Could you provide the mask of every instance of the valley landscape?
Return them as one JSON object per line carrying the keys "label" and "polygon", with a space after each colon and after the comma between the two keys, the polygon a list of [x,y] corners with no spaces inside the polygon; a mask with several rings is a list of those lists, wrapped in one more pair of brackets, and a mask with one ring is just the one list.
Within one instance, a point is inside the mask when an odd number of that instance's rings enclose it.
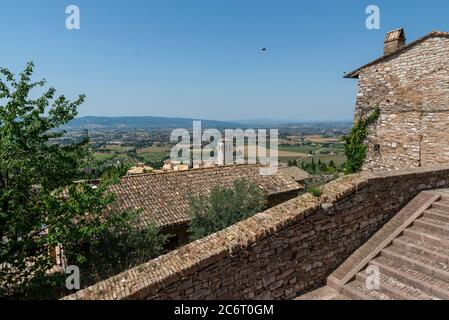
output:
{"label": "valley landscape", "polygon": [[[68,132],[61,140],[67,144],[88,134],[93,153],[93,167],[108,165],[114,166],[121,163],[131,167],[141,163],[156,169],[161,169],[165,160],[169,159],[171,148],[176,144],[170,141],[170,133],[177,128],[191,128],[194,119],[155,117],[81,117],[70,122],[63,127]],[[256,120],[249,122],[231,122],[208,120],[202,120],[202,127],[207,128],[216,128],[222,132],[226,129],[253,129],[264,128],[268,125],[270,129],[279,129],[279,142],[278,155],[280,163],[289,164],[294,162],[298,165],[316,162],[330,163],[332,161],[337,166],[342,166],[346,160],[342,139],[352,126],[352,121],[328,122],[296,122],[292,123],[266,120],[258,122]]]}

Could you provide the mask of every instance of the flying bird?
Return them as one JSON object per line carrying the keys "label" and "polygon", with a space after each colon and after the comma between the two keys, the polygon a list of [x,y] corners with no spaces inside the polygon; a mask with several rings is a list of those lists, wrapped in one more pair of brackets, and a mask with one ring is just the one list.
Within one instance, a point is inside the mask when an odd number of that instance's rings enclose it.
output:
{"label": "flying bird", "polygon": [[262,48],[262,51],[267,51],[267,49],[266,48]]}

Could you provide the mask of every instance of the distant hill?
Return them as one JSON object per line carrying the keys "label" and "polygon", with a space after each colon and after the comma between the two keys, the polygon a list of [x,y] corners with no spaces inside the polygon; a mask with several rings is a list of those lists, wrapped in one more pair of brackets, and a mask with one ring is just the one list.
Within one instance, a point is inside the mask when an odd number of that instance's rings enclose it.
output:
{"label": "distant hill", "polygon": [[312,128],[333,128],[338,129],[340,128],[347,129],[351,128],[353,124],[353,120],[340,120],[328,121],[324,120],[314,121],[306,121],[284,120],[262,119],[253,119],[249,120],[239,120],[239,123],[243,126],[258,128],[274,128],[289,127]]}
{"label": "distant hill", "polygon": [[[65,129],[73,130],[80,129],[156,129],[179,128],[192,129],[193,121],[198,119],[180,118],[157,117],[149,116],[117,117],[105,117],[87,116],[74,119],[64,126]],[[202,120],[202,128],[237,128],[243,125],[242,124],[235,122],[208,120]]]}

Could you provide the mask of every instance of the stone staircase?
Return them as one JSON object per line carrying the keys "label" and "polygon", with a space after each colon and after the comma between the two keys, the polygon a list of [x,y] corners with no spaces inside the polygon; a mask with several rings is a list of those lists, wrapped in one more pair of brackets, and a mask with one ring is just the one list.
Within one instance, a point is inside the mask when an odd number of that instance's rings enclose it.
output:
{"label": "stone staircase", "polygon": [[[399,222],[390,222],[392,226],[387,225],[376,234],[377,238],[369,249],[375,252],[367,254],[370,250],[361,248],[345,262],[349,267],[340,267],[340,273],[333,274],[328,279],[328,286],[318,290],[313,294],[306,295],[298,300],[309,300],[314,297],[319,299],[319,292],[325,292],[328,298],[331,290],[335,293],[332,299],[377,300],[432,300],[449,299],[449,194],[425,192],[427,194],[419,196],[423,199],[415,199],[416,204],[411,203]],[[377,274],[377,285],[373,280]]]}

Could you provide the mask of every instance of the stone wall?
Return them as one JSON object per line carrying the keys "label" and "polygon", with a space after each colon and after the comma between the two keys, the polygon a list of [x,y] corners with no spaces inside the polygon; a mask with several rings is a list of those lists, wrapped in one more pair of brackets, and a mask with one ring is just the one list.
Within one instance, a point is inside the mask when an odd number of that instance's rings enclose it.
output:
{"label": "stone wall", "polygon": [[363,169],[370,170],[388,170],[437,164],[445,164],[449,159],[449,34],[436,34],[423,41],[360,71],[355,116],[356,120],[370,111],[377,105],[381,110],[381,116],[377,124],[370,129],[368,155]]}
{"label": "stone wall", "polygon": [[369,238],[396,213],[422,190],[449,186],[449,166],[431,169],[419,168],[390,172],[363,173],[344,177],[325,186],[321,198],[305,194],[205,238],[187,245],[177,250],[71,295],[68,299],[292,299],[310,290],[324,285],[326,277]]}

